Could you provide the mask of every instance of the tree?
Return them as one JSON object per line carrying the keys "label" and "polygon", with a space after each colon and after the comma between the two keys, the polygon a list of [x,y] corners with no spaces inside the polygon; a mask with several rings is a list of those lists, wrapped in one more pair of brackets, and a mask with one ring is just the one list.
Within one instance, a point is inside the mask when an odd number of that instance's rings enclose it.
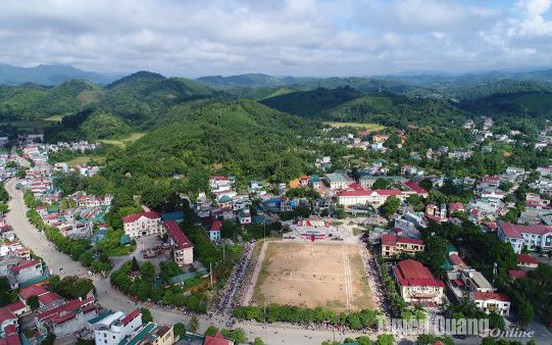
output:
{"label": "tree", "polygon": [[372,189],[386,189],[391,183],[392,182],[388,179],[382,178],[378,178],[374,183],[372,186]]}
{"label": "tree", "polygon": [[10,293],[11,288],[7,277],[1,276],[0,277],[0,307],[2,307],[9,304],[13,302],[13,299],[11,294]]}
{"label": "tree", "polygon": [[64,297],[68,299],[74,299],[87,296],[91,292],[95,292],[95,287],[90,279],[86,278],[80,278],[76,276],[67,276],[60,280],[59,278],[52,280],[50,285],[53,291]]}
{"label": "tree", "polygon": [[433,188],[433,184],[431,180],[428,178],[424,178],[419,184],[422,188],[429,192]]}
{"label": "tree", "polygon": [[215,336],[219,329],[212,324],[211,323],[204,333],[205,336]]}
{"label": "tree", "polygon": [[56,335],[52,333],[48,333],[46,337],[40,344],[43,345],[54,345],[56,339]]}
{"label": "tree", "polygon": [[265,343],[262,338],[258,337],[256,337],[253,342],[253,345],[265,345]]}
{"label": "tree", "polygon": [[245,331],[241,328],[235,328],[237,329],[230,330],[224,329],[222,330],[223,336],[227,339],[232,340],[237,344],[241,344],[248,343],[248,340]]}
{"label": "tree", "polygon": [[143,325],[144,324],[146,324],[150,322],[153,322],[153,317],[149,309],[145,308],[141,308],[142,318]]}
{"label": "tree", "polygon": [[186,335],[186,329],[184,324],[180,323],[176,323],[174,326],[174,331],[175,337],[179,337],[181,338]]}
{"label": "tree", "polygon": [[196,315],[194,313],[191,318],[188,325],[190,330],[195,333],[199,328],[199,321]]}
{"label": "tree", "polygon": [[489,325],[490,329],[497,329],[504,330],[506,325],[504,320],[502,316],[492,311],[489,315]]}
{"label": "tree", "polygon": [[398,198],[394,196],[389,196],[386,200],[382,206],[382,210],[385,215],[389,217],[390,216],[396,213],[399,209],[401,202]]}
{"label": "tree", "polygon": [[394,335],[390,334],[382,334],[378,335],[376,343],[378,345],[394,345],[395,341]]}
{"label": "tree", "polygon": [[27,299],[27,303],[28,305],[33,311],[39,308],[39,301],[38,296],[34,295],[36,296],[32,296]]}
{"label": "tree", "polygon": [[140,272],[140,266],[136,258],[137,257],[133,257],[132,261],[131,272]]}

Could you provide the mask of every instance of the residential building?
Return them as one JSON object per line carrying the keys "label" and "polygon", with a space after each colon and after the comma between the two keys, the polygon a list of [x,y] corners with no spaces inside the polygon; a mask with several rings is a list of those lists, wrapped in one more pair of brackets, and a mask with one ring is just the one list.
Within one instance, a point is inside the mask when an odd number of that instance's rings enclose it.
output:
{"label": "residential building", "polygon": [[443,297],[445,284],[442,282],[434,278],[430,271],[421,262],[409,259],[407,260],[400,261],[394,269],[394,273],[396,278],[400,293],[405,302],[413,304],[421,303],[424,304],[435,304],[440,305],[443,301]]}
{"label": "residential building", "polygon": [[219,220],[215,220],[211,225],[210,229],[209,230],[209,237],[212,242],[215,242],[221,239],[222,222]]}
{"label": "residential building", "polygon": [[142,326],[142,313],[137,308],[127,315],[120,311],[111,314],[102,319],[97,321],[93,325],[94,329],[95,345],[117,345],[121,342],[128,336],[136,335]]}
{"label": "residential building", "polygon": [[161,220],[161,215],[156,212],[151,211],[147,212],[133,214],[123,217],[124,232],[132,238],[137,238],[145,236],[156,235],[163,234],[165,230]]}
{"label": "residential building", "polygon": [[322,182],[320,178],[316,175],[311,175],[310,177],[310,181],[311,187],[315,190],[321,189],[322,187]]}
{"label": "residential building", "polygon": [[238,220],[241,225],[246,225],[251,224],[252,220],[251,214],[249,208],[246,208],[244,209],[238,213]]}
{"label": "residential building", "polygon": [[537,268],[539,264],[538,260],[534,257],[528,254],[519,254],[517,255],[518,261],[518,267],[526,269],[533,269]]}
{"label": "residential building", "polygon": [[381,253],[382,257],[386,258],[390,258],[401,253],[413,254],[420,251],[424,251],[425,247],[424,241],[418,239],[404,238],[398,237],[394,235],[386,234],[382,236]]}
{"label": "residential building", "polygon": [[546,251],[552,249],[552,226],[540,225],[518,225],[505,222],[501,220],[497,222],[498,229],[497,235],[500,240],[510,243],[517,254],[520,254],[524,246],[529,250],[535,250],[539,248]]}
{"label": "residential building", "polygon": [[88,321],[98,315],[94,296],[92,295],[86,298],[79,298],[72,300],[51,308],[46,308],[47,310],[35,316],[35,323],[38,329],[41,334],[52,333],[59,337],[74,333],[84,327]]}
{"label": "residential building", "polygon": [[180,266],[189,265],[193,263],[194,259],[193,252],[194,246],[192,242],[191,242],[180,228],[176,222],[171,220],[163,223],[165,227],[171,243],[174,247],[173,252],[173,260]]}
{"label": "residential building", "polygon": [[13,279],[19,284],[23,283],[27,281],[42,276],[43,270],[42,263],[38,261],[34,260],[27,260],[23,259],[18,261],[17,265],[9,268],[9,278]]}
{"label": "residential building", "polygon": [[17,329],[19,325],[18,320],[18,319],[10,309],[6,307],[2,307],[4,308],[0,308],[0,338],[5,338],[10,332],[9,330],[14,328]]}

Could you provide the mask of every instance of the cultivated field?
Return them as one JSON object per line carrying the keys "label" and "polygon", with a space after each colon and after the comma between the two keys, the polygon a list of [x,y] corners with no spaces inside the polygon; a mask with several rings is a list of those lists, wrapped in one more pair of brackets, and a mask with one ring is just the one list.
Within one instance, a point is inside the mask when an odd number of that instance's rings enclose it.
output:
{"label": "cultivated field", "polygon": [[328,125],[335,128],[348,127],[354,127],[366,130],[373,131],[379,131],[385,128],[385,126],[373,123],[365,123],[343,122],[324,122],[324,124]]}
{"label": "cultivated field", "polygon": [[369,287],[358,249],[356,245],[311,243],[270,242],[267,248],[264,261],[252,296],[257,305],[267,303],[288,304],[313,308],[320,306],[339,312],[343,311],[360,310],[372,307]]}

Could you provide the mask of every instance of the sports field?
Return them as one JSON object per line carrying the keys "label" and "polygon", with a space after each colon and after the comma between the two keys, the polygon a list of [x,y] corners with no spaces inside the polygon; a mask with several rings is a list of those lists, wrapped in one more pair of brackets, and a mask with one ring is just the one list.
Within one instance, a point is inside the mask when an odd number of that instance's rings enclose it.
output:
{"label": "sports field", "polygon": [[265,303],[289,304],[311,308],[321,306],[338,312],[367,309],[373,307],[368,283],[357,246],[353,245],[312,243],[272,242],[267,247],[264,261],[254,290],[253,297],[257,305],[261,305]]}

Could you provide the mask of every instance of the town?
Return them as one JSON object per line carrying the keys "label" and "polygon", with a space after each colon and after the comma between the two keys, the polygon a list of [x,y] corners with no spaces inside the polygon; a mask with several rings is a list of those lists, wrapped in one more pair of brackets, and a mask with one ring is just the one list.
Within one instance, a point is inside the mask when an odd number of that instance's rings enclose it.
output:
{"label": "town", "polygon": [[[314,329],[364,344],[371,338],[379,344],[404,338],[426,344],[464,342],[480,334],[411,335],[396,328],[384,334],[377,331],[378,316],[437,323],[438,317],[486,319],[490,329],[530,328],[537,338],[547,339],[552,322],[552,306],[541,304],[550,285],[552,244],[551,165],[530,169],[507,165],[500,171],[477,178],[470,174],[449,176],[435,173],[434,161],[464,162],[476,156],[488,154],[504,143],[515,145],[523,133],[493,134],[493,121],[485,116],[479,129],[471,119],[462,128],[475,138],[464,149],[441,146],[436,150],[409,153],[409,162],[400,165],[393,152],[409,146],[409,132],[326,127],[312,141],[322,148],[312,165],[313,172],[288,181],[272,182],[253,180],[245,184],[229,175],[210,175],[206,189],[194,196],[180,193],[172,209],[160,212],[150,209],[137,194],[132,201],[135,206],[112,211],[117,193],[93,194],[80,180],[91,179],[102,171],[102,165],[71,164],[54,158],[95,152],[103,145],[84,141],[44,144],[42,136],[22,135],[0,158],[0,176],[6,189],[0,222],[1,234],[0,261],[3,289],[0,336],[3,344],[40,343],[53,338],[58,343],[133,344],[229,344],[242,342],[254,333],[256,345],[264,343],[262,331],[275,322],[297,325],[291,330]],[[551,144],[552,127],[542,128],[535,146],[526,149],[539,151]],[[340,156],[325,155],[328,145],[348,153]],[[366,162],[363,151],[373,158]]]}

